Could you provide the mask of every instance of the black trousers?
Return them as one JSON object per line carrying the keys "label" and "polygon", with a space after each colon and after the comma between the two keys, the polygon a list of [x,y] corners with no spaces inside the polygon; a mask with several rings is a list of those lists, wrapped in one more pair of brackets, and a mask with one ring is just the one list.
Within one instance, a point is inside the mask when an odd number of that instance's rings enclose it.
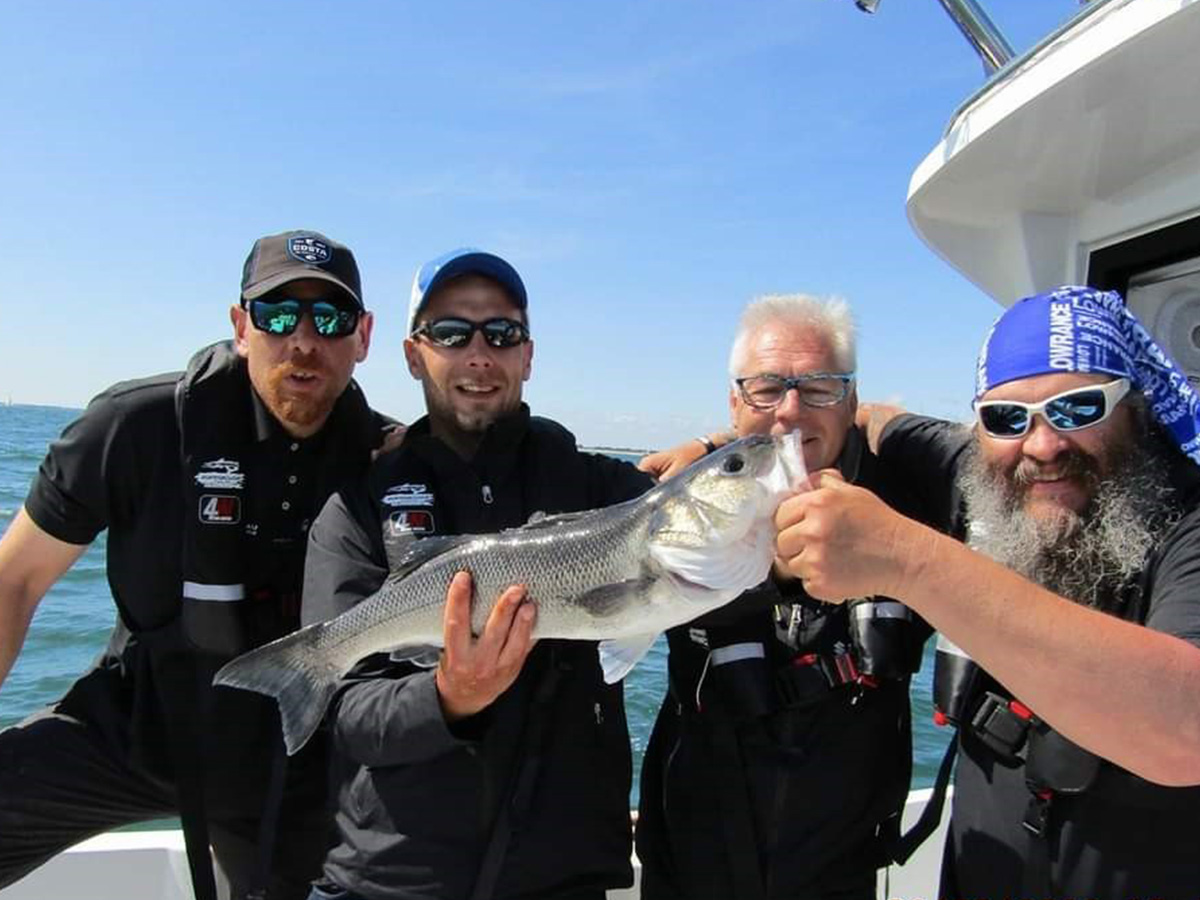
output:
{"label": "black trousers", "polygon": [[[116,737],[124,729],[99,726],[96,721],[111,725],[123,714],[113,690],[113,704],[105,702],[104,680],[115,677],[113,671],[93,670],[80,680],[101,679],[87,683],[88,719],[69,714],[60,702],[0,732],[0,890],[80,841],[120,826],[178,815],[174,787],[128,765],[129,752]],[[285,798],[275,845],[269,893],[270,900],[301,900],[308,896],[311,881],[318,877],[330,835],[330,821],[324,805],[296,804]],[[252,886],[257,867],[257,815],[228,815],[209,817],[210,838],[217,865],[218,892],[222,900],[240,900]]]}

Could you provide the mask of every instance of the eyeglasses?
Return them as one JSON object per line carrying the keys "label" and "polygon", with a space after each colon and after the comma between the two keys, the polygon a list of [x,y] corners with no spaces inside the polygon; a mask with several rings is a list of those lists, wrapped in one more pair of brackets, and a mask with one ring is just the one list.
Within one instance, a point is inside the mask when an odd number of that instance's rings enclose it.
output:
{"label": "eyeglasses", "polygon": [[756,375],[733,379],[743,399],[751,407],[762,410],[773,410],[782,403],[790,390],[795,389],[802,403],[810,407],[823,408],[837,405],[844,400],[855,377],[852,373],[814,373],[790,377],[772,374]]}
{"label": "eyeglasses", "polygon": [[448,348],[460,348],[468,345],[476,331],[481,332],[486,343],[491,347],[501,349],[517,346],[531,339],[526,325],[516,320],[499,317],[480,322],[476,322],[462,318],[452,317],[425,322],[412,331],[412,337],[423,336],[436,345]]}
{"label": "eyeglasses", "polygon": [[1033,415],[1040,413],[1056,431],[1069,432],[1090,427],[1104,421],[1130,389],[1128,378],[1119,378],[1110,382],[1068,390],[1036,403],[1028,403],[1012,400],[997,400],[977,401],[974,405],[978,421],[985,432],[995,438],[1010,439],[1024,436],[1032,426]]}
{"label": "eyeglasses", "polygon": [[273,335],[285,336],[292,334],[298,326],[302,316],[306,309],[310,314],[317,334],[324,338],[332,339],[348,336],[356,330],[360,314],[358,309],[341,307],[326,301],[317,301],[290,299],[270,300],[256,299],[249,302],[250,319],[257,329]]}

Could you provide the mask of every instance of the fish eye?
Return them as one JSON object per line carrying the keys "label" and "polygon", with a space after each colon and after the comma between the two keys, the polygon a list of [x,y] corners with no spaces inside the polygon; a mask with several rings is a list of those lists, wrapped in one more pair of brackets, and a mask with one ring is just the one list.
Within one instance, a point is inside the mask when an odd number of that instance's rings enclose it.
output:
{"label": "fish eye", "polygon": [[735,474],[743,470],[745,466],[745,461],[743,457],[737,454],[728,457],[724,462],[722,466],[722,471],[729,474]]}

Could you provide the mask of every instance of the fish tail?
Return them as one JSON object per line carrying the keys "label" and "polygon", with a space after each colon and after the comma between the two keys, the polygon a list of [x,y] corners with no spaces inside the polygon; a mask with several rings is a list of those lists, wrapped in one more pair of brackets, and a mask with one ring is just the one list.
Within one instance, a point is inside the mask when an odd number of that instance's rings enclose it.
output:
{"label": "fish tail", "polygon": [[324,624],[318,624],[243,654],[225,665],[217,672],[213,683],[252,691],[275,698],[279,707],[283,736],[288,755],[293,755],[306,744],[320,724],[341,678],[344,673],[315,648]]}

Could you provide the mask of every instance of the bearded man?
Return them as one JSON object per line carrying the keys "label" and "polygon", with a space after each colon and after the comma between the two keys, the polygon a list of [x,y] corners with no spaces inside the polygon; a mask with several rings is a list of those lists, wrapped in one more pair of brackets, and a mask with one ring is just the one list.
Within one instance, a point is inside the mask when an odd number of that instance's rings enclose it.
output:
{"label": "bearded man", "polygon": [[914,416],[897,417],[882,430],[878,453],[886,464],[908,472],[931,506],[931,520],[949,524],[966,545],[904,517],[828,470],[813,476],[814,489],[785,501],[778,515],[780,554],[811,595],[834,601],[882,592],[906,603],[940,631],[955,652],[938,655],[938,712],[958,727],[954,802],[943,866],[940,897],[1192,897],[1200,880],[1193,830],[1200,817],[1200,514],[1200,418],[1195,390],[1114,293],[1067,287],[1019,301],[999,318],[985,341],[978,365],[974,430]]}
{"label": "bearded man", "polygon": [[[274,702],[248,692],[211,689],[212,674],[225,660],[298,627],[306,539],[310,523],[339,481],[365,471],[385,428],[350,376],[367,354],[373,318],[364,308],[357,264],[350,249],[313,231],[292,231],[256,240],[244,266],[240,298],[229,311],[235,339],[200,350],[184,371],[121,383],[102,392],[50,448],[22,508],[0,541],[0,681],[21,649],[36,605],[102,531],[107,530],[107,575],[119,617],[107,648],[96,663],[53,705],[0,733],[0,888],[80,840],[120,825],[178,815],[182,820],[197,898],[258,896],[305,897],[328,840],[325,755],[320,741],[284,765]],[[214,881],[209,844],[220,866],[219,886]]]}

